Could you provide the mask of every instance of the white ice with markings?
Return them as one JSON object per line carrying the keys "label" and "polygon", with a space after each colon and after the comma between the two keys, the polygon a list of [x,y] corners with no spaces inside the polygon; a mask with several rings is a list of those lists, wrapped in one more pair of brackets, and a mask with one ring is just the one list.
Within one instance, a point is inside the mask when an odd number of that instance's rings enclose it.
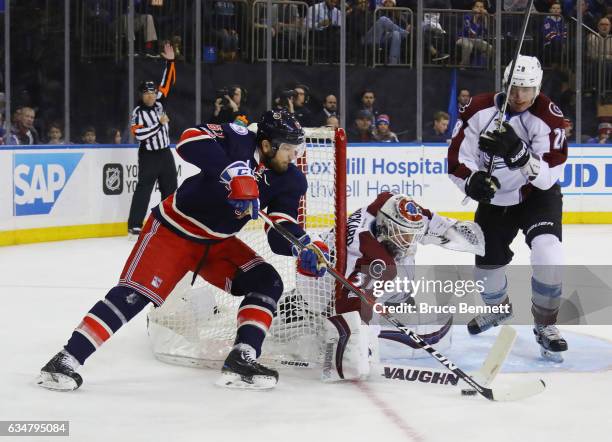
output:
{"label": "white ice with markings", "polygon": [[[612,326],[563,326],[569,345],[567,370],[538,361],[537,351],[528,327],[521,328],[513,351],[497,381],[504,384],[542,377],[548,386],[543,394],[518,403],[491,403],[479,397],[461,397],[458,387],[386,380],[380,377],[366,383],[322,384],[315,373],[305,370],[283,371],[277,388],[269,392],[231,391],[214,386],[218,372],[167,365],[156,361],[149,350],[144,312],[121,330],[80,369],[85,384],[76,392],[58,393],[41,389],[33,382],[41,366],[59,350],[87,310],[114,285],[132,245],[124,238],[106,238],[38,244],[0,248],[0,342],[3,359],[0,371],[0,420],[70,420],[70,440],[85,441],[240,441],[365,441],[388,440],[417,441],[608,441],[612,430],[612,416],[609,405],[612,388]],[[565,226],[564,241],[568,264],[612,264],[612,226]],[[497,332],[489,332],[479,337],[469,337],[463,328],[455,327],[453,346],[448,354],[472,369],[482,361]],[[429,246],[419,250],[418,263],[470,264],[469,257]],[[513,245],[516,264],[529,264],[528,250],[520,236]],[[437,370],[435,360],[424,364]]]}

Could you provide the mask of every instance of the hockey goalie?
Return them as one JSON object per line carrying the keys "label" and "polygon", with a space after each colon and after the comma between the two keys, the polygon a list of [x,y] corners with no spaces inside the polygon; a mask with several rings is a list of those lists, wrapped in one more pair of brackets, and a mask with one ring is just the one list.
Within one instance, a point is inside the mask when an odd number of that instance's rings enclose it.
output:
{"label": "hockey goalie", "polygon": [[[414,279],[415,259],[418,244],[434,244],[448,249],[483,255],[484,251],[484,239],[480,228],[473,222],[459,221],[441,216],[421,206],[408,195],[383,192],[371,204],[356,211],[349,217],[347,232],[347,264],[344,276],[354,285],[370,296],[377,281],[389,281],[397,277]],[[345,290],[336,302],[336,315],[329,317],[325,325],[325,346],[322,377],[324,381],[364,379],[369,375],[370,367],[378,359],[378,336],[381,328],[372,307],[353,294]],[[386,293],[378,301],[387,305],[398,305],[412,302],[411,293],[407,292]]]}

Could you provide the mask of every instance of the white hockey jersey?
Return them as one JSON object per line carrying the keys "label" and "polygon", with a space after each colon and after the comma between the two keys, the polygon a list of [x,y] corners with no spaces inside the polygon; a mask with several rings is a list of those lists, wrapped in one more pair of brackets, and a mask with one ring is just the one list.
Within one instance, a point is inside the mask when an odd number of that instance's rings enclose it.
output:
{"label": "white hockey jersey", "polygon": [[[519,170],[509,170],[502,158],[495,157],[493,175],[499,179],[501,186],[491,201],[493,205],[504,206],[516,205],[525,199],[534,187],[546,190],[553,186],[559,179],[563,170],[563,164],[567,158],[567,147],[562,112],[552,101],[543,94],[539,94],[534,103],[527,111],[516,114],[507,114],[506,118],[517,134],[526,144],[529,150],[540,157],[540,169],[538,175],[531,181]],[[498,128],[495,122],[499,107],[503,101],[503,93],[491,94],[476,95],[466,106],[460,107],[459,119],[454,127],[452,140],[448,152],[448,169],[451,180],[464,192],[466,180],[472,172],[486,169],[490,157],[478,148],[479,138],[482,133]]]}

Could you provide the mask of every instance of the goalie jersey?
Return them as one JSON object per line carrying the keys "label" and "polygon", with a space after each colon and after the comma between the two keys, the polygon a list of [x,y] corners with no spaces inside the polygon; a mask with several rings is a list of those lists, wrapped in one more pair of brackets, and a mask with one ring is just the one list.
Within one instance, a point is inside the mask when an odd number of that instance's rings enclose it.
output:
{"label": "goalie jersey", "polygon": [[[199,173],[186,179],[176,191],[152,210],[153,216],[169,229],[178,235],[192,241],[204,243],[226,239],[238,233],[251,218],[247,217],[240,219],[236,218],[233,208],[227,203],[228,190],[221,176],[224,170],[235,161],[244,161],[251,167],[258,183],[260,208],[267,208],[268,215],[277,222],[282,222],[295,236],[300,237],[305,234],[297,222],[298,210],[300,198],[307,192],[307,181],[304,175],[294,164],[290,164],[288,170],[284,173],[280,174],[266,168],[261,164],[254,134],[244,127],[230,122],[230,124],[208,124],[190,128],[184,131],[176,147],[178,154],[186,161],[200,168]],[[268,240],[273,253],[291,256],[290,244],[274,230],[268,230]]]}
{"label": "goalie jersey", "polygon": [[[349,217],[347,225],[347,261],[345,273],[345,277],[355,285],[369,292],[375,280],[391,280],[397,277],[402,277],[412,278],[415,261],[413,254],[397,257],[393,256],[386,247],[376,239],[376,215],[387,200],[394,195],[389,192],[383,192],[368,206],[360,208]],[[346,291],[338,302],[337,309],[338,313],[359,310],[364,306],[356,296]],[[428,209],[422,209],[427,227],[434,215]],[[362,318],[367,322],[373,313],[369,310],[361,310]]]}

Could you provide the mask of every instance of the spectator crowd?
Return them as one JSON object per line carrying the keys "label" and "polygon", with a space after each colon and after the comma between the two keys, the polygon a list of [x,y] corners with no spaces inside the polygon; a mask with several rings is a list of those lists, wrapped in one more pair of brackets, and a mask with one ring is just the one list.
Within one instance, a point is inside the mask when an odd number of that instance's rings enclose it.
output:
{"label": "spectator crowd", "polygon": [[[277,48],[294,48],[305,45],[306,39],[313,44],[311,62],[334,63],[338,61],[339,30],[344,22],[347,27],[347,55],[350,62],[411,66],[417,4],[417,0],[347,0],[346,21],[342,20],[339,0],[307,0],[303,2],[274,3],[271,13],[273,45]],[[538,54],[549,76],[557,78],[546,91],[560,106],[571,124],[575,119],[573,79],[567,48],[572,44],[570,30],[579,11],[586,27],[585,61],[603,73],[590,89],[601,96],[597,106],[612,103],[612,38],[611,27],[612,5],[609,0],[535,0],[535,12],[542,14],[528,30],[539,40]],[[424,36],[424,62],[465,68],[489,67],[494,54],[493,32],[496,0],[424,0],[425,12],[421,26]],[[81,121],[71,137],[66,137],[60,109],[50,109],[43,93],[32,93],[26,80],[18,78],[10,118],[4,114],[0,95],[0,144],[63,144],[66,138],[84,144],[127,142],[128,131],[114,123],[102,128],[87,121]],[[260,0],[206,0],[202,6],[203,44],[215,53],[214,63],[249,62],[250,48],[266,35],[267,3]],[[172,45],[178,62],[191,62],[182,46],[182,37],[189,36],[186,18],[176,19],[184,11],[185,3],[169,0],[134,0],[134,26],[137,54],[144,59],[157,59],[165,42]],[[391,94],[392,90],[382,90],[361,90],[357,99],[349,101],[345,116],[349,140],[355,142],[393,142],[406,139],[403,122],[392,107],[380,108],[377,94]],[[296,83],[275,93],[274,104],[292,111],[304,127],[323,126],[338,127],[341,117],[338,112],[338,95],[336,90],[314,90],[304,83]],[[247,91],[243,86],[234,84],[216,89],[212,107],[204,112],[204,118],[211,123],[232,122],[246,126],[252,119]],[[79,20],[116,27],[124,42],[127,37],[128,3],[109,0],[79,0]],[[453,121],[446,109],[437,111],[431,118],[424,118],[423,141],[444,142],[450,138]],[[601,114],[588,140],[606,143],[612,118]],[[502,0],[503,13],[523,13],[529,0]],[[457,107],[465,106],[470,100],[469,90],[461,90],[457,97]],[[0,77],[0,91],[5,86]],[[260,11],[256,18],[251,11]],[[75,37],[89,38],[84,34]]]}

